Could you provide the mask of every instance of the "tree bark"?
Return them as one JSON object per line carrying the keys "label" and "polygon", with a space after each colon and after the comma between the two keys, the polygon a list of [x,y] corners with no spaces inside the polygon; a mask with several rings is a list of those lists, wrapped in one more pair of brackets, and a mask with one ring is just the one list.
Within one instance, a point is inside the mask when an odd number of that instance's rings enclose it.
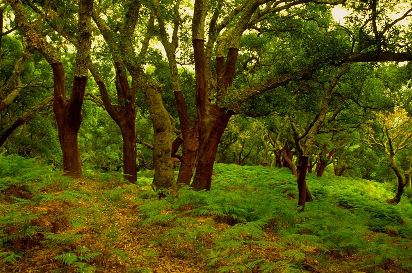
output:
{"label": "tree bark", "polygon": [[150,115],[153,123],[154,134],[153,153],[154,176],[153,183],[155,189],[159,191],[159,197],[164,197],[165,192],[171,189],[174,184],[173,162],[171,154],[172,152],[172,144],[173,130],[169,114],[164,106],[160,92],[154,88],[149,86],[145,91],[145,94],[148,102]]}
{"label": "tree bark", "polygon": [[297,166],[298,171],[297,182],[299,195],[298,204],[303,212],[305,205],[305,203],[311,201],[312,197],[310,193],[306,182],[306,178],[307,170],[309,162],[309,157],[302,155],[300,155],[298,159],[298,168]]}
{"label": "tree bark", "polygon": [[196,164],[197,155],[199,146],[199,142],[198,129],[193,128],[190,134],[183,139],[181,163],[178,176],[177,183],[180,185],[190,185],[193,175]]}
{"label": "tree bark", "polygon": [[197,162],[195,175],[193,184],[193,188],[197,190],[210,190],[211,186],[211,180],[213,172],[213,167],[217,152],[219,143],[232,114],[226,112],[222,109],[216,106],[210,106],[209,114],[207,122],[202,128],[200,143],[199,153]]}
{"label": "tree bark", "polygon": [[309,159],[308,168],[308,173],[312,173],[313,171],[314,165],[316,164],[316,160],[313,160],[313,159],[312,155]]}
{"label": "tree bark", "polygon": [[82,173],[80,154],[78,143],[78,137],[77,130],[67,124],[62,125],[58,126],[58,132],[60,136],[60,144],[63,156],[63,167],[64,175],[75,177],[81,177]]}
{"label": "tree bark", "polygon": [[323,150],[319,153],[317,161],[316,172],[317,176],[319,177],[323,176],[327,166],[332,162],[332,160],[336,155],[336,150],[334,149],[327,153]]}
{"label": "tree bark", "polygon": [[65,77],[62,63],[52,65],[54,74],[55,88],[55,93],[54,97],[53,108],[55,115],[59,138],[61,148],[63,156],[63,166],[64,174],[73,177],[79,177],[82,175],[82,171],[79,147],[78,146],[78,133],[81,123],[81,110],[87,79],[87,77],[82,77],[74,76],[72,100],[66,102],[64,99],[64,81]]}
{"label": "tree bark", "polygon": [[275,159],[275,166],[280,168],[283,167],[282,154],[282,150],[276,150],[274,151]]}
{"label": "tree bark", "polygon": [[10,77],[9,77],[4,85],[0,87],[0,93],[9,93],[5,98],[0,98],[0,112],[5,110],[9,105],[13,103],[15,99],[19,96],[21,88],[20,86],[20,79],[22,74],[31,55],[31,54],[24,49],[23,56],[15,63],[13,71]]}
{"label": "tree bark", "polygon": [[136,136],[135,119],[136,115],[135,100],[135,91],[129,87],[125,70],[120,63],[115,64],[116,72],[116,87],[119,104],[117,105],[112,104],[105,84],[97,68],[93,65],[91,65],[90,70],[99,89],[104,108],[119,127],[122,135],[123,147],[123,170],[124,178],[133,184],[137,179],[137,165],[136,160],[137,156],[136,147]]}
{"label": "tree bark", "polygon": [[410,187],[408,188],[412,188],[412,177],[410,171],[409,173],[405,173],[405,186]]}
{"label": "tree bark", "polygon": [[93,0],[80,0],[79,2],[78,23],[77,21],[78,37],[76,60],[74,70],[72,93],[70,99],[66,99],[65,94],[65,73],[62,61],[58,50],[49,43],[36,27],[30,23],[25,12],[25,8],[20,1],[8,1],[15,12],[15,18],[18,25],[32,47],[40,51],[41,53],[52,67],[54,79],[54,96],[53,105],[60,143],[63,155],[63,160],[64,174],[75,177],[82,176],[80,156],[77,140],[77,136],[81,121],[81,110],[84,97],[90,60],[91,36],[90,28],[91,22],[91,15],[93,8]]}
{"label": "tree bark", "polygon": [[197,155],[199,147],[199,118],[196,119],[193,124],[190,124],[189,118],[186,106],[185,100],[181,91],[175,91],[174,94],[179,116],[181,130],[182,132],[182,153],[181,162],[178,175],[177,182],[178,185],[190,185],[193,175],[196,163]]}
{"label": "tree bark", "polygon": [[335,176],[342,176],[343,174],[347,169],[345,166],[339,166],[335,165],[334,168],[334,172]]}
{"label": "tree bark", "polygon": [[136,136],[135,121],[135,117],[132,115],[131,117],[119,124],[121,131],[123,143],[123,168],[124,178],[130,182],[135,183],[137,179],[137,167],[136,160],[137,156],[136,151]]}
{"label": "tree bark", "polygon": [[397,191],[395,196],[394,197],[394,198],[388,200],[388,203],[393,204],[398,204],[401,200],[402,195],[403,195],[405,184],[406,186],[405,180],[405,176],[403,175],[401,170],[397,164],[393,154],[390,157],[390,165],[394,172],[397,178]]}
{"label": "tree bark", "polygon": [[3,33],[4,17],[5,6],[1,5],[3,6],[0,6],[0,58],[4,57],[2,55],[2,43]]}
{"label": "tree bark", "polygon": [[323,176],[323,175],[328,163],[328,161],[320,157],[319,157],[317,162],[316,169],[316,173],[317,177],[319,177]]}
{"label": "tree bark", "polygon": [[285,147],[282,151],[282,155],[283,161],[282,165],[290,169],[293,175],[296,176],[297,174],[297,170],[296,166],[293,162],[293,156],[294,156],[292,151],[286,148]]}

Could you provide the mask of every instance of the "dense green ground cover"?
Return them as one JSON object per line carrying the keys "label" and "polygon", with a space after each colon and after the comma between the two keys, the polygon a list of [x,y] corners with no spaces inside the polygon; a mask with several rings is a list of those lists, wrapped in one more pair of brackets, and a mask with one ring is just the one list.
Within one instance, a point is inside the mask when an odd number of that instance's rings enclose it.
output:
{"label": "dense green ground cover", "polygon": [[99,174],[88,172],[85,179],[72,180],[61,176],[50,168],[35,161],[14,156],[0,157],[0,271],[7,272],[412,272],[412,201],[405,196],[398,206],[386,204],[385,200],[393,195],[391,185],[356,179],[327,176],[320,178],[309,176],[308,184],[314,196],[314,202],[308,203],[305,212],[296,212],[296,189],[294,178],[288,170],[254,166],[220,165],[215,166],[212,192],[195,192],[183,188],[177,195],[158,200],[150,187],[151,171],[141,172],[138,185],[123,182],[117,174]]}

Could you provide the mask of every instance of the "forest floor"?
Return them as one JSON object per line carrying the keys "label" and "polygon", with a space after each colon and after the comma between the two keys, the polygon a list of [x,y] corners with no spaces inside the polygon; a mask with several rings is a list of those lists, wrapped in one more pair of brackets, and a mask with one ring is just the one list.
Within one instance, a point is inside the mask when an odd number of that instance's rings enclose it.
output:
{"label": "forest floor", "polygon": [[83,179],[71,179],[61,176],[49,167],[17,157],[0,157],[0,272],[354,272],[412,272],[412,200],[405,196],[398,206],[386,204],[385,200],[393,195],[391,185],[361,180],[329,176],[318,178],[310,175],[308,183],[315,198],[313,202],[308,203],[304,212],[296,212],[296,189],[294,178],[287,170],[253,166],[217,165],[214,172],[212,192],[195,192],[184,188],[176,195],[159,200],[150,187],[151,171],[140,173],[138,185],[123,182],[117,175],[99,174],[88,172]]}

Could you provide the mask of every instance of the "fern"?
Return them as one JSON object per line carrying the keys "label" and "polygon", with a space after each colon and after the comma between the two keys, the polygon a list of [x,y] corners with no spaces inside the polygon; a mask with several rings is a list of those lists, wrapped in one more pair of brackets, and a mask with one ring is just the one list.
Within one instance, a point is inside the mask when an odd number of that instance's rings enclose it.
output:
{"label": "fern", "polygon": [[16,262],[23,257],[22,256],[22,255],[18,253],[10,251],[6,252],[0,252],[0,258],[2,258],[5,263],[10,263],[12,264]]}
{"label": "fern", "polygon": [[66,252],[68,253],[65,253],[55,256],[54,259],[61,262],[66,265],[72,265],[76,262],[78,261],[78,256],[74,253],[70,252]]}
{"label": "fern", "polygon": [[87,262],[89,262],[97,257],[101,255],[101,252],[97,251],[91,251],[88,247],[84,246],[83,246],[78,250],[80,257],[79,255],[79,260]]}
{"label": "fern", "polygon": [[145,219],[138,224],[143,225],[156,225],[154,224],[162,225],[166,225],[171,222],[176,218],[176,215],[171,208],[171,205],[169,201],[165,199],[160,200],[148,200],[139,207],[140,215]]}
{"label": "fern", "polygon": [[11,241],[18,240],[22,240],[26,238],[29,238],[36,234],[40,231],[38,227],[31,224],[33,220],[37,219],[39,216],[30,212],[15,211],[11,211],[5,216],[0,217],[0,245],[3,245]]}
{"label": "fern", "polygon": [[100,252],[94,252],[90,251],[90,249],[84,246],[80,248],[76,249],[76,253],[72,252],[69,252],[63,253],[54,257],[55,260],[59,261],[63,264],[67,266],[73,266],[76,270],[77,272],[84,273],[91,273],[96,271],[96,270],[95,266],[90,265],[90,262],[101,254]]}
{"label": "fern", "polygon": [[79,234],[67,233],[61,233],[57,234],[53,233],[45,233],[45,239],[43,242],[45,245],[53,247],[59,246],[76,244],[82,237],[83,236]]}
{"label": "fern", "polygon": [[20,186],[24,185],[32,192],[37,192],[42,189],[53,183],[56,178],[59,175],[55,172],[48,166],[41,164],[33,159],[26,159],[22,157],[15,155],[6,156],[0,155],[0,192],[12,185]]}
{"label": "fern", "polygon": [[106,191],[105,194],[104,194],[107,199],[112,202],[118,202],[122,200],[122,197],[126,190],[120,187],[116,187],[116,188]]}

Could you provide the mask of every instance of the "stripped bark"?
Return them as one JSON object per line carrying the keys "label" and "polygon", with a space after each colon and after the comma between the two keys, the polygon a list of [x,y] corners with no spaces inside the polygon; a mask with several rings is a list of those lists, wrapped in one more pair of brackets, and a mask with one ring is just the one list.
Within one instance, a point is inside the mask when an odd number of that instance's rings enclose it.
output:
{"label": "stripped bark", "polygon": [[91,23],[91,13],[93,9],[93,0],[83,0],[79,1],[78,23],[77,27],[79,35],[73,81],[72,93],[70,98],[66,98],[65,91],[65,82],[66,78],[63,64],[60,57],[58,50],[49,43],[40,33],[35,26],[30,23],[26,14],[25,9],[21,1],[17,1],[7,0],[14,10],[16,23],[22,31],[28,42],[31,46],[40,52],[52,67],[54,79],[54,93],[53,108],[55,115],[61,149],[63,154],[63,162],[64,174],[74,177],[78,177],[82,175],[80,155],[77,138],[81,122],[81,110],[87,81],[88,67],[90,61],[91,33],[90,27]]}

